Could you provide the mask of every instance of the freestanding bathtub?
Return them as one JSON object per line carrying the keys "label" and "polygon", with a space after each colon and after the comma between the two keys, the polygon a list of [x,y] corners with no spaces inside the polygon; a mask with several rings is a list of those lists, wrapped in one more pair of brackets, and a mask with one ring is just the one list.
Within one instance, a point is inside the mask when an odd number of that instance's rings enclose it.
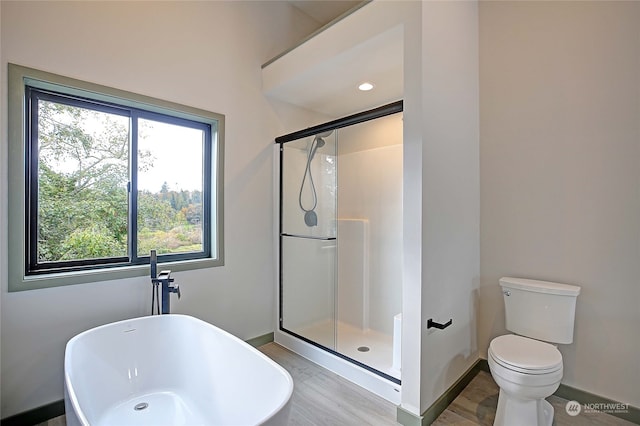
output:
{"label": "freestanding bathtub", "polygon": [[127,320],[101,326],[84,332],[72,338],[66,345],[65,360],[65,400],[66,420],[68,425],[116,425],[120,426],[147,425],[287,425],[294,382],[287,371],[251,346],[226,332],[203,321],[184,315],[160,315]]}

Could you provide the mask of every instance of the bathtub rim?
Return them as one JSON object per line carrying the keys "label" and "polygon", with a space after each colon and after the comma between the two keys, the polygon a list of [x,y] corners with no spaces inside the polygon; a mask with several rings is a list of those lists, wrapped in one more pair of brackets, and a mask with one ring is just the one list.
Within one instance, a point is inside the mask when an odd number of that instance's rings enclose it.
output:
{"label": "bathtub rim", "polygon": [[294,387],[294,383],[292,377],[286,369],[253,346],[227,331],[208,322],[193,316],[185,314],[167,314],[163,315],[149,315],[116,321],[91,328],[81,332],[71,338],[65,346],[64,367],[64,383],[65,401],[68,396],[70,405],[73,409],[73,413],[78,419],[82,425],[91,425],[83,411],[79,409],[79,404],[77,396],[71,382],[68,365],[70,362],[70,354],[77,341],[86,335],[103,329],[125,324],[130,323],[149,321],[155,318],[164,318],[171,317],[205,326],[239,344],[269,364],[282,374],[286,380],[287,386],[286,397],[258,423],[259,425],[267,423],[279,413],[291,402]]}

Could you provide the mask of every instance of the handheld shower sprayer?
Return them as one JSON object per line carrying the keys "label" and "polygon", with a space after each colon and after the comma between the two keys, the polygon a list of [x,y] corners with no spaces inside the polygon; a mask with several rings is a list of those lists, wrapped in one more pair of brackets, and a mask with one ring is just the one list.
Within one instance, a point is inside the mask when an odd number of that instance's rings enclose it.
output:
{"label": "handheld shower sprayer", "polygon": [[[311,164],[318,148],[322,148],[326,143],[324,139],[332,134],[333,130],[331,130],[315,135],[309,148],[305,170],[301,184],[299,194],[299,207],[305,212],[304,219],[305,224],[309,227],[317,226],[317,215],[315,212],[318,200],[315,185],[313,179],[311,168]],[[312,204],[311,209],[306,209],[303,204],[302,198],[304,186],[307,178],[308,175],[311,188]]]}
{"label": "handheld shower sprayer", "polygon": [[309,148],[309,154],[310,158],[309,163],[312,161],[315,155],[316,151],[320,148],[324,147],[326,143],[324,139],[325,138],[329,136],[332,132],[333,131],[329,131],[316,135],[314,138],[310,147]]}

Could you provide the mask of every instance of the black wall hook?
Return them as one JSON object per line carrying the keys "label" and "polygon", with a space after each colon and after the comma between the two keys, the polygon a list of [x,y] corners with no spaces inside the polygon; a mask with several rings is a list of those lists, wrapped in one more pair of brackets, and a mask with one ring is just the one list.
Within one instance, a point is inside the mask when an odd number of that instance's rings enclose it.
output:
{"label": "black wall hook", "polygon": [[428,319],[427,325],[427,329],[432,328],[436,328],[441,330],[446,328],[452,324],[452,319],[450,319],[447,323],[443,324],[439,323],[433,321],[433,319]]}

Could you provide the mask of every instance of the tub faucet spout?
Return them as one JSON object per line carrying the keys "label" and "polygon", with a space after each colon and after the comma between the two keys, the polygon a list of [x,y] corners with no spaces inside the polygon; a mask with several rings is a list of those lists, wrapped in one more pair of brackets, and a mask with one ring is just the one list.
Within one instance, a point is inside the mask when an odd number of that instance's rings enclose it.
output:
{"label": "tub faucet spout", "polygon": [[176,293],[180,300],[181,295],[179,286],[170,284],[174,282],[174,280],[171,276],[171,270],[162,270],[158,276],[157,271],[157,255],[155,250],[151,250],[150,254],[151,280],[154,285],[161,285],[162,289],[162,307],[161,314],[170,314],[170,301],[169,297],[170,293]]}
{"label": "tub faucet spout", "polygon": [[170,314],[170,293],[176,293],[180,299],[181,295],[179,286],[170,284],[174,282],[174,278],[171,278],[171,270],[164,270],[160,272],[157,278],[152,281],[160,283],[162,290],[162,314]]}

